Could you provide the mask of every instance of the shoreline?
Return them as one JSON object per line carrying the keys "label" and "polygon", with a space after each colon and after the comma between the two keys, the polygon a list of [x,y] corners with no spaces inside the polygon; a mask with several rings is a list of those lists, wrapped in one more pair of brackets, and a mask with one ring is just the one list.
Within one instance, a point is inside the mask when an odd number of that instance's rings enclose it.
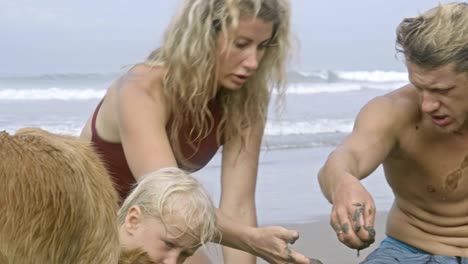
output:
{"label": "shoreline", "polygon": [[[358,252],[347,247],[338,240],[334,231],[330,226],[329,221],[330,221],[329,216],[321,216],[319,222],[314,222],[302,224],[284,224],[283,226],[287,228],[297,230],[300,234],[300,238],[292,247],[299,252],[312,258],[319,259],[324,264],[339,264],[358,263],[364,260],[367,255],[368,255],[379,246],[381,241],[385,238],[385,228],[388,212],[378,212],[375,221],[376,236],[375,241],[370,247],[360,251],[358,257]],[[262,260],[257,263],[262,264],[268,263]]]}
{"label": "shoreline", "polygon": [[[375,220],[376,238],[374,243],[370,247],[360,251],[359,256],[357,251],[347,247],[338,240],[335,233],[329,225],[329,216],[323,215],[317,218],[318,221],[296,224],[272,224],[285,227],[286,228],[299,231],[300,237],[291,248],[309,257],[320,260],[324,264],[346,264],[359,263],[365,259],[369,254],[379,246],[381,241],[385,238],[385,225],[388,212],[378,212]],[[205,250],[210,257],[213,264],[223,264],[221,249],[217,244],[209,244]],[[257,264],[269,264],[262,259],[257,258]]]}

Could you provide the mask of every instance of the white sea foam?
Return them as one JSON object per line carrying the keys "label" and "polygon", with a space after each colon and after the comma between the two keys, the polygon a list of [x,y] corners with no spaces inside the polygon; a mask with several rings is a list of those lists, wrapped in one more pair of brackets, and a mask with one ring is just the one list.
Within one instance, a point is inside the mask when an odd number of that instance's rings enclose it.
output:
{"label": "white sea foam", "polygon": [[380,90],[387,90],[389,91],[394,90],[403,86],[407,83],[405,82],[383,83],[356,83],[348,82],[350,83],[342,82],[336,83],[298,83],[292,84],[288,87],[287,94],[306,94],[329,93],[334,93],[349,92],[367,90],[371,89]]}
{"label": "white sea foam", "polygon": [[[290,121],[268,121],[266,125],[265,132],[265,136],[279,136],[302,135],[310,135],[324,133],[349,133],[352,129],[353,123],[353,119],[317,119],[315,120],[294,122]],[[30,121],[26,124],[20,124],[11,123],[1,129],[3,129],[12,132],[24,126],[39,127],[55,133],[75,135],[79,134],[84,123],[84,120],[74,119],[75,120],[50,121],[42,120]]]}
{"label": "white sea foam", "polygon": [[[91,89],[87,88],[81,89],[75,89],[51,87],[52,88],[36,89],[13,89],[9,88],[5,89],[0,89],[0,100],[22,101],[59,100],[83,100],[98,99],[103,97],[105,93],[105,89]],[[287,90],[287,94],[305,94],[334,93],[360,91],[369,89],[384,90],[394,90],[404,85],[406,83],[396,83],[382,84],[374,83],[370,84],[356,83],[296,83],[290,85]]]}
{"label": "white sea foam", "polygon": [[341,79],[346,80],[358,81],[375,82],[408,82],[408,75],[406,72],[386,71],[374,70],[376,71],[339,71],[335,72],[337,76]]}
{"label": "white sea foam", "polygon": [[34,100],[85,100],[102,98],[105,94],[105,90],[85,89],[66,89],[51,87],[52,88],[40,89],[0,89],[0,100],[21,100],[25,101]]}
{"label": "white sea foam", "polygon": [[316,120],[293,122],[289,121],[268,121],[265,130],[265,136],[276,136],[299,135],[308,134],[331,133],[347,133],[351,132],[353,125],[354,120],[350,119],[316,119]]}
{"label": "white sea foam", "polygon": [[290,81],[295,82],[337,82],[344,81],[375,82],[379,83],[386,82],[408,82],[408,75],[406,72],[394,71],[372,70],[374,71],[344,71],[322,70],[318,70],[316,71],[307,72],[303,71],[293,71],[289,72],[289,77]]}
{"label": "white sea foam", "polygon": [[[107,74],[54,74],[49,75],[14,77],[0,77],[0,100],[25,100],[29,101],[36,100],[85,100],[102,98],[109,81],[113,75]],[[389,71],[338,71],[321,70],[317,71],[307,72],[295,71],[289,73],[289,86],[286,94],[303,94],[332,93],[351,92],[371,89],[384,90],[393,90],[402,86],[408,83],[407,73],[403,72]]]}

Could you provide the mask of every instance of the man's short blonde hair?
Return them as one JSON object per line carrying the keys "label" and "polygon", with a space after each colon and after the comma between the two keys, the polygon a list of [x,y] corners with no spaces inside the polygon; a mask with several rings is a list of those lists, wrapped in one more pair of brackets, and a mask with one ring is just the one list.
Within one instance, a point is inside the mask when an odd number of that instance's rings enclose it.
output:
{"label": "man's short blonde hair", "polygon": [[407,61],[415,64],[425,69],[430,70],[449,64],[453,64],[456,72],[468,72],[468,3],[462,2],[454,2],[456,3],[440,4],[439,6],[428,11],[419,16],[411,18],[405,18],[398,27],[397,32],[397,50],[404,53]]}

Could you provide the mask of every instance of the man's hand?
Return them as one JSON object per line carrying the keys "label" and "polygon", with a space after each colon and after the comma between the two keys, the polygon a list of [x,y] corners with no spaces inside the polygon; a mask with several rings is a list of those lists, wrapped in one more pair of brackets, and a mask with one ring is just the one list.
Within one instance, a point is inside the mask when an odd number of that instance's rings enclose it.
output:
{"label": "man's hand", "polygon": [[296,231],[277,226],[272,226],[270,227],[262,227],[254,229],[252,238],[250,242],[250,245],[253,251],[252,254],[256,255],[270,263],[275,264],[295,263],[300,264],[319,263],[321,262],[311,262],[311,259],[294,250],[289,247],[289,244],[293,244],[299,237],[299,233]]}
{"label": "man's hand", "polygon": [[348,177],[345,181],[341,182],[336,188],[332,196],[332,201],[333,205],[330,224],[337,234],[339,240],[344,244],[351,248],[360,250],[369,247],[375,240],[376,233],[374,228],[375,216],[375,204],[372,198],[368,192],[356,178],[352,177]]}

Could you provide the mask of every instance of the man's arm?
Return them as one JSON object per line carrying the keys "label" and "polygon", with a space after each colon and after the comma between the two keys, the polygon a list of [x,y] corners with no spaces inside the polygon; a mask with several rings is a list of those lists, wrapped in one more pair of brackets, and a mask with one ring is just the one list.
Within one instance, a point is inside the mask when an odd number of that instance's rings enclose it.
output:
{"label": "man's arm", "polygon": [[352,132],[329,156],[325,164],[319,172],[319,181],[323,193],[333,206],[331,217],[331,225],[337,233],[339,240],[351,248],[361,249],[367,247],[374,242],[375,232],[374,228],[375,212],[375,205],[373,199],[359,181],[366,177],[383,162],[397,142],[397,134],[403,122],[400,118],[402,110],[395,106],[394,100],[386,96],[373,99],[367,104],[358,115]]}

